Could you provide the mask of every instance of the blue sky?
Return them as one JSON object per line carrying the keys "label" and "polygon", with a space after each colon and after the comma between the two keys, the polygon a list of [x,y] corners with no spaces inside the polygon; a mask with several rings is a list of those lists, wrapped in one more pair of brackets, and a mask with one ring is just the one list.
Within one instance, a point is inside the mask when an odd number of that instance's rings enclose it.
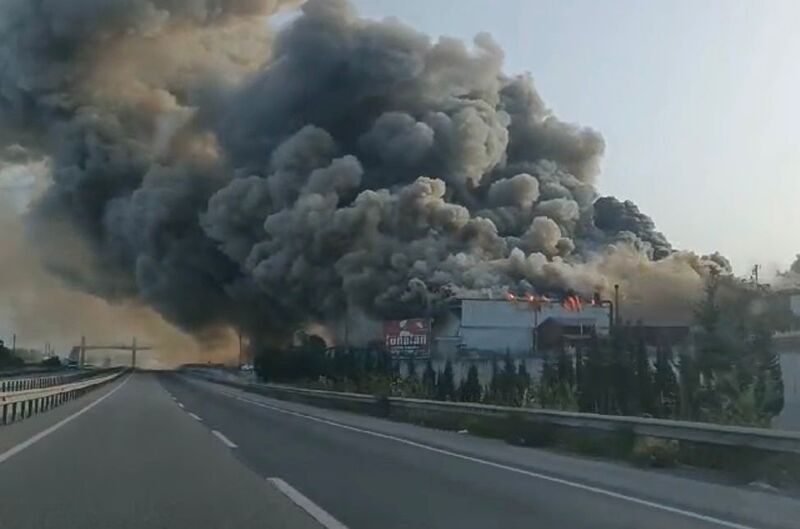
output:
{"label": "blue sky", "polygon": [[490,32],[506,51],[507,73],[531,71],[541,95],[562,119],[592,126],[601,132],[607,141],[607,155],[599,182],[600,191],[631,199],[650,215],[676,246],[701,252],[720,251],[732,259],[739,273],[758,262],[768,269],[786,268],[800,248],[800,155],[798,129],[800,114],[800,2],[784,1],[633,0],[605,1],[471,0],[449,1],[411,0],[354,0],[362,15],[375,18],[393,16],[431,35],[447,35],[470,39],[480,31]]}

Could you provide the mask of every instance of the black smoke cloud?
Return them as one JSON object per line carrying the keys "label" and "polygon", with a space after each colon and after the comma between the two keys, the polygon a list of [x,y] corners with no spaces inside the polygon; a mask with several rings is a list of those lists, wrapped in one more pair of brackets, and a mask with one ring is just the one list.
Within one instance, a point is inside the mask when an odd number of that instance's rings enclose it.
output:
{"label": "black smoke cloud", "polygon": [[[28,217],[30,236],[48,267],[76,287],[109,300],[141,300],[184,329],[200,330],[222,324],[279,335],[307,322],[335,322],[349,306],[375,319],[406,316],[437,309],[455,295],[492,295],[510,288],[546,292],[574,289],[587,295],[621,281],[651,281],[692,283],[702,272],[703,259],[675,251],[634,204],[599,196],[594,185],[605,146],[597,131],[561,121],[544,104],[529,76],[509,76],[502,71],[503,53],[489,35],[478,35],[470,45],[448,38],[434,40],[396,21],[364,21],[344,0],[317,0],[304,3],[301,15],[274,37],[266,29],[263,18],[292,3],[275,0],[86,0],[76,1],[6,0],[0,8],[0,139],[48,158],[53,182]],[[52,239],[66,230],[80,242],[68,246]]]}
{"label": "black smoke cloud", "polygon": [[659,259],[667,256],[673,251],[672,247],[662,233],[656,231],[653,221],[646,215],[640,212],[637,206],[629,200],[622,202],[614,197],[609,196],[599,198],[594,204],[594,214],[595,225],[600,229],[609,234],[618,234],[622,232],[629,232],[640,242],[646,244],[646,248],[654,258]]}

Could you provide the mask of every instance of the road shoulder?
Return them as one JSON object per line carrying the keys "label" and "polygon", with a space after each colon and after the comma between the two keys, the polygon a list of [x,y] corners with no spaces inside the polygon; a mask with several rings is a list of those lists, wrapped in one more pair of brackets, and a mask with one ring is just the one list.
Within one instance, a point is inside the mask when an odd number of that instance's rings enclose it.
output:
{"label": "road shoulder", "polygon": [[798,499],[744,487],[697,480],[685,477],[642,469],[616,463],[555,453],[551,451],[510,445],[499,440],[480,438],[362,415],[275,399],[191,377],[184,377],[192,383],[237,399],[250,400],[354,428],[376,433],[381,437],[391,436],[462,455],[553,477],[634,497],[696,512],[712,514],[724,519],[729,518],[762,522],[755,525],[790,527],[800,518],[800,503]]}
{"label": "road shoulder", "polygon": [[[200,527],[239,529],[320,529],[320,524],[274,485],[250,470],[233,455],[234,451],[219,440],[204,423],[193,419],[172,400],[152,374],[138,373],[124,381],[95,392],[60,414],[60,421],[107,394],[106,399],[46,437],[0,464],[0,528],[31,529],[80,529],[89,527],[194,529]],[[38,422],[44,429],[58,423],[59,417],[54,416],[46,424]]]}

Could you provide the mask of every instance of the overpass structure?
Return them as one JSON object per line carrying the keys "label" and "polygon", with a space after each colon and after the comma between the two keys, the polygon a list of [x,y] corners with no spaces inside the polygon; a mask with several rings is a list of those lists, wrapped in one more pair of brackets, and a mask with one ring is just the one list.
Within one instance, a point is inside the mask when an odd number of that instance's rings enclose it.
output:
{"label": "overpass structure", "polygon": [[137,338],[133,337],[130,345],[125,344],[97,345],[90,345],[86,343],[86,337],[82,335],[80,346],[78,346],[79,356],[78,362],[80,367],[84,366],[86,362],[86,351],[99,350],[130,351],[131,353],[131,357],[130,368],[136,368],[137,352],[152,350],[154,346],[137,344]]}

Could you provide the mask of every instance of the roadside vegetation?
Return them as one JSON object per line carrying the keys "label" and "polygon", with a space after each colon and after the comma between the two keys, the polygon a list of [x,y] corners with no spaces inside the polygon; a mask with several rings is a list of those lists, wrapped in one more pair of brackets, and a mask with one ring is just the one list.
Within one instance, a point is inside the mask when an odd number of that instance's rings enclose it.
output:
{"label": "roadside vegetation", "polygon": [[494,358],[489,384],[481,384],[476,366],[472,364],[462,381],[456,381],[450,360],[437,372],[429,360],[422,370],[415,362],[407,362],[404,376],[400,376],[400,364],[378,347],[328,350],[323,339],[313,335],[304,337],[300,345],[287,349],[264,350],[257,358],[256,369],[261,377],[272,381],[298,383],[312,387],[370,394],[622,415],[641,416],[754,426],[769,426],[771,421],[783,409],[783,385],[780,364],[771,337],[777,325],[789,325],[785,312],[772,310],[767,290],[712,273],[706,284],[703,299],[695,309],[694,350],[673,351],[665,348],[657,350],[653,361],[648,353],[642,326],[635,324],[617,325],[607,337],[594,336],[586,347],[569,352],[563,347],[544,356],[540,374],[527,373],[525,364],[506,353]]}
{"label": "roadside vegetation", "polygon": [[6,369],[18,367],[24,365],[24,361],[19,357],[13,354],[10,349],[6,347],[2,340],[0,340],[0,369]]}

